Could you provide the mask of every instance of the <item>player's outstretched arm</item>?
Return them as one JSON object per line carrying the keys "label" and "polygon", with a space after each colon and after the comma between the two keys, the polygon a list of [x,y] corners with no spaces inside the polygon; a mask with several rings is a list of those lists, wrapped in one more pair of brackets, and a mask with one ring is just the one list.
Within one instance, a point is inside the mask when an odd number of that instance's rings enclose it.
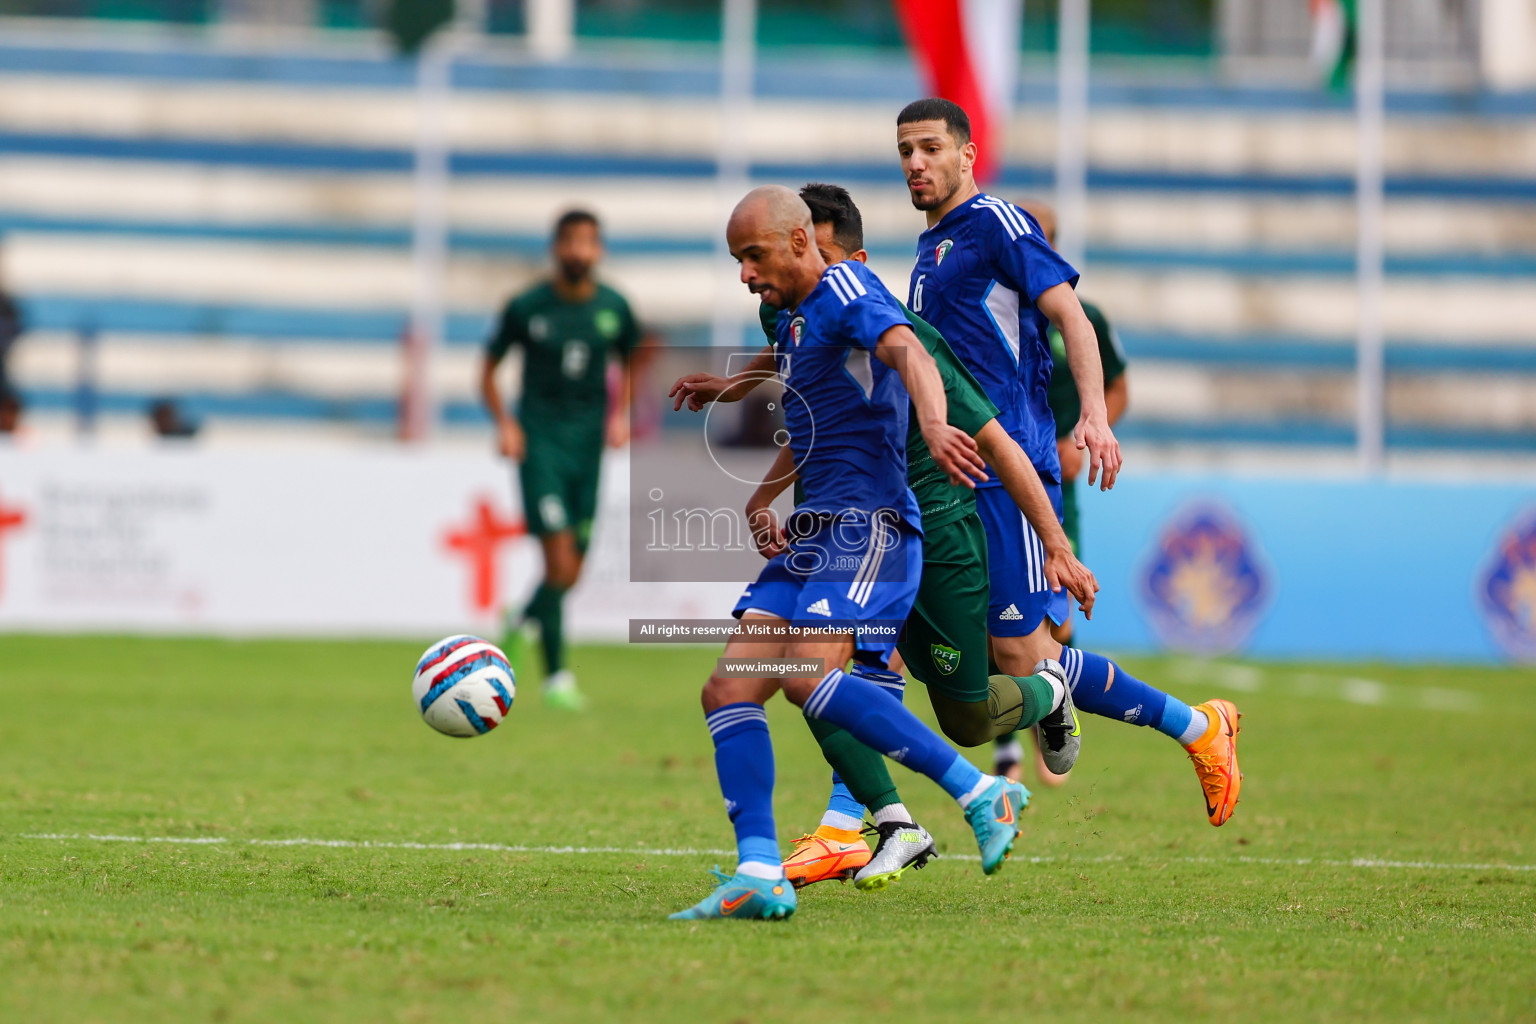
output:
{"label": "player's outstretched arm", "polygon": [[1063,587],[1078,601],[1086,618],[1090,617],[1098,585],[1091,571],[1076,558],[1039,476],[1025,453],[994,417],[975,437],[978,448],[1039,537],[1045,550],[1045,576],[1053,591],[1059,592]]}
{"label": "player's outstretched arm", "polygon": [[483,401],[496,426],[499,454],[518,462],[523,460],[526,448],[525,436],[519,422],[512,416],[502,398],[495,374],[499,361],[488,355],[483,360],[481,378],[481,392]]}
{"label": "player's outstretched arm", "polygon": [[947,405],[942,378],[935,361],[909,326],[903,324],[888,328],[879,337],[875,351],[876,357],[898,372],[907,388],[924,439],[937,465],[954,485],[974,488],[976,482],[986,480],[985,464],[976,449],[976,442],[968,435],[947,423]]}
{"label": "player's outstretched arm", "polygon": [[701,411],[704,405],[710,402],[733,402],[741,400],[761,383],[775,376],[776,370],[771,345],[759,352],[743,370],[729,377],[705,373],[689,374],[679,378],[672,387],[668,395],[674,399],[674,411],[678,411],[686,400],[691,411]]}
{"label": "player's outstretched arm", "polygon": [[1082,412],[1073,434],[1079,448],[1088,448],[1088,480],[1091,487],[1097,480],[1104,491],[1112,487],[1123,462],[1119,446],[1110,427],[1104,395],[1103,373],[1096,334],[1071,285],[1064,282],[1045,290],[1036,298],[1036,305],[1062,334],[1069,365],[1079,392]]}
{"label": "player's outstretched arm", "polygon": [[770,559],[787,549],[787,538],[771,506],[773,501],[798,477],[791,447],[783,445],[766,477],[748,500],[745,510],[748,528],[751,532],[755,546],[763,557]]}

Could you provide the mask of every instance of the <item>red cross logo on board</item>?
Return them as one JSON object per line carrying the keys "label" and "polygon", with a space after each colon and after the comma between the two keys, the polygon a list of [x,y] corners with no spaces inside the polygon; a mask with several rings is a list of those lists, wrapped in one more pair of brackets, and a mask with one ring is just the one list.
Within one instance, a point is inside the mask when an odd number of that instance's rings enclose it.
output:
{"label": "red cross logo on board", "polygon": [[526,534],[525,524],[520,520],[501,518],[487,498],[481,497],[476,502],[469,525],[452,528],[444,537],[446,546],[467,559],[471,571],[472,591],[471,599],[473,607],[480,612],[490,612],[497,606],[499,595],[499,578],[497,570],[497,555],[501,544]]}
{"label": "red cross logo on board", "polygon": [[3,596],[4,570],[3,554],[4,550],[3,543],[5,536],[9,531],[23,527],[27,521],[25,511],[19,507],[8,507],[0,499],[0,596]]}

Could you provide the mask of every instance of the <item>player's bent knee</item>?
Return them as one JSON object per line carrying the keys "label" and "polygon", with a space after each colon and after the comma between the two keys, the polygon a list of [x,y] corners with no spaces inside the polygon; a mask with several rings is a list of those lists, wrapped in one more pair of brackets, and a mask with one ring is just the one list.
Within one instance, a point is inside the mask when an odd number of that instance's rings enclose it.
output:
{"label": "player's bent knee", "polygon": [[582,557],[577,547],[573,533],[563,531],[556,534],[546,536],[543,540],[546,582],[552,587],[567,590],[574,586],[579,577],[582,566]]}
{"label": "player's bent knee", "polygon": [[803,706],[819,683],[821,679],[797,678],[784,680],[782,688],[787,699],[797,706]]}
{"label": "player's bent knee", "polygon": [[1024,676],[1031,675],[1039,660],[1059,657],[1060,644],[1052,637],[1050,621],[1047,617],[1033,633],[1020,637],[992,637],[990,645],[993,662],[1006,674]]}
{"label": "player's bent knee", "polygon": [[550,585],[563,590],[569,590],[575,585],[579,577],[581,565],[579,560],[574,558],[570,560],[560,560],[552,564],[547,568],[546,577]]}
{"label": "player's bent knee", "polygon": [[995,732],[986,701],[977,703],[948,706],[941,710],[936,707],[935,713],[943,734],[954,743],[962,747],[980,746],[994,738]]}
{"label": "player's bent knee", "polygon": [[734,684],[740,680],[723,678],[713,673],[701,691],[701,702],[703,709],[707,713],[727,704],[733,703],[741,699]]}
{"label": "player's bent knee", "polygon": [[718,671],[711,675],[701,694],[701,703],[706,713],[726,705],[745,702],[765,704],[778,687],[776,681],[759,678],[747,678],[735,676],[722,676]]}

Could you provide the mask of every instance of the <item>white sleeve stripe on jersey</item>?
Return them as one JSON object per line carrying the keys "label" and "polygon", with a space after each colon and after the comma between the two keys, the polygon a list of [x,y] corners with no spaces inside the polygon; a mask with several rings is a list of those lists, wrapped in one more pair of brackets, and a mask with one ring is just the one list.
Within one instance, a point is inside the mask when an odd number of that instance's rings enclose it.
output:
{"label": "white sleeve stripe on jersey", "polygon": [[1023,234],[1028,235],[1033,234],[1026,219],[1020,210],[1011,203],[1003,202],[1001,205],[1007,214],[1013,219],[1020,229]]}
{"label": "white sleeve stripe on jersey", "polygon": [[1014,227],[1018,229],[1020,233],[1027,235],[1032,233],[1029,228],[1027,223],[1016,208],[1011,204],[993,197],[988,197],[982,201],[1003,214]]}
{"label": "white sleeve stripe on jersey", "polygon": [[1012,240],[1017,240],[1021,234],[1026,235],[1033,234],[1027,223],[1012,205],[992,197],[984,197],[976,204],[992,210],[998,217],[1008,231]]}
{"label": "white sleeve stripe on jersey", "polygon": [[841,283],[838,275],[829,271],[826,277],[828,283],[841,301],[842,305],[846,306],[851,302],[853,297],[848,292],[845,284]]}
{"label": "white sleeve stripe on jersey", "polygon": [[852,292],[858,296],[866,295],[867,291],[856,275],[845,264],[839,263],[832,268],[842,279],[845,285],[851,288]]}
{"label": "white sleeve stripe on jersey", "polygon": [[1004,212],[995,205],[984,200],[978,202],[978,206],[991,210],[1003,225],[1010,236],[1010,240],[1017,240],[1019,234],[1017,230],[1013,225]]}

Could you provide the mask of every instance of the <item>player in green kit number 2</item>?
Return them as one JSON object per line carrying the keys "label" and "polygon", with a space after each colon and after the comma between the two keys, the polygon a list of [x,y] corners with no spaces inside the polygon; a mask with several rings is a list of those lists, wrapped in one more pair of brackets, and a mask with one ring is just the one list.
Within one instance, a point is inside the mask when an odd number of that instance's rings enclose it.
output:
{"label": "player in green kit number 2", "polygon": [[[628,441],[629,360],[640,339],[639,328],[627,302],[618,292],[594,279],[594,268],[604,253],[599,223],[591,213],[575,209],[562,215],[555,225],[551,247],[555,274],[510,299],[486,348],[482,372],[482,396],[497,425],[499,453],[517,462],[527,528],[541,543],[545,575],[521,615],[509,615],[505,649],[520,673],[536,631],[544,659],[546,701],[556,707],[579,711],[584,701],[564,660],[563,598],[579,577],[596,509],[603,444],[619,447]],[[516,417],[503,400],[495,378],[497,366],[514,346],[523,350],[522,397]],[[616,356],[625,365],[617,400],[610,409],[608,386],[609,359]]]}
{"label": "player in green kit number 2", "polygon": [[[1080,517],[1076,481],[1082,470],[1083,456],[1071,436],[1081,414],[1080,398],[1060,332],[1051,326],[1048,333],[1054,367],[1046,398],[1055,420],[1057,448],[1062,470],[1063,526],[1074,553],[1081,559]],[[1096,335],[1103,374],[1107,421],[1112,428],[1122,416],[1128,403],[1127,361],[1119,339],[1100,308],[1085,300],[1079,300]],[[1021,761],[1025,749],[1018,735],[997,738],[994,757],[995,773],[1017,781],[1021,776]],[[1040,225],[1049,244],[1055,246],[1056,220],[1052,207],[1037,201],[1020,204]],[[1036,743],[1035,766],[1038,779],[1046,785],[1058,785],[1067,778],[1051,772],[1040,755]],[[1074,629],[1070,619],[1059,625],[1052,623],[1052,634],[1058,642],[1070,646]]]}

